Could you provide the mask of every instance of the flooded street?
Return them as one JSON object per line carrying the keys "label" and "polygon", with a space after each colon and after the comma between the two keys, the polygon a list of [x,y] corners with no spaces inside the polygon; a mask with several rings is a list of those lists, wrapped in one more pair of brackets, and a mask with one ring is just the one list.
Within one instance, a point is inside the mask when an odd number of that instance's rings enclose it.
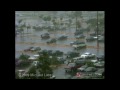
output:
{"label": "flooded street", "polygon": [[[23,52],[25,48],[26,49],[30,47],[36,46],[41,48],[42,50],[46,49],[47,50],[59,50],[65,53],[69,52],[67,51],[71,51],[80,52],[78,53],[82,54],[86,52],[90,52],[96,54],[94,55],[99,55],[104,54],[104,42],[100,42],[99,45],[99,50],[97,50],[97,39],[96,41],[88,42],[86,41],[86,37],[88,37],[91,33],[95,32],[91,28],[89,32],[85,31],[84,32],[85,38],[81,39],[78,39],[78,41],[84,41],[86,43],[87,47],[82,49],[76,50],[71,46],[70,47],[70,42],[76,41],[77,40],[74,35],[74,34],[76,30],[76,29],[75,25],[71,25],[71,26],[66,28],[66,30],[62,30],[52,31],[48,32],[48,29],[41,30],[37,31],[34,29],[33,30],[33,26],[46,24],[46,22],[45,22],[38,17],[37,16],[33,17],[28,15],[30,14],[24,13],[23,12],[23,16],[19,17],[20,16],[16,16],[16,21],[22,18],[24,20],[22,21],[26,23],[26,24],[31,26],[31,28],[27,30],[28,29],[24,28],[24,35],[18,34],[15,38],[15,57],[17,58],[23,53],[27,54],[31,56],[32,56],[37,53],[25,52]],[[54,74],[56,77],[56,79],[64,79],[68,76],[65,74],[64,65],[61,65],[61,66],[54,70]],[[64,35],[64,34],[68,36],[69,37],[65,40],[56,40],[58,41],[54,44],[52,45],[45,43],[48,41],[52,38],[58,38],[58,36],[63,35]],[[50,35],[50,39],[45,39],[47,40],[41,39],[41,35],[45,33],[49,33]],[[82,28],[87,28],[89,25],[81,19],[80,20],[82,23]],[[75,22],[75,19],[72,19],[73,22]],[[50,22],[48,21],[47,23],[49,24]],[[31,13],[30,11],[29,13]]]}

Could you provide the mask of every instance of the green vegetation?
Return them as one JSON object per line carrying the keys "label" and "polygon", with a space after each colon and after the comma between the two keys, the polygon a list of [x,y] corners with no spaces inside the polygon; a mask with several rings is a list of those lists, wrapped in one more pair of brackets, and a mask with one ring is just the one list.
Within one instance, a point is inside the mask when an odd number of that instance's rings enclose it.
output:
{"label": "green vegetation", "polygon": [[86,63],[88,67],[94,67],[94,66],[93,62],[89,61],[86,62]]}
{"label": "green vegetation", "polygon": [[31,56],[23,54],[21,55],[20,55],[19,59],[24,61],[29,60],[27,59]]}
{"label": "green vegetation", "polygon": [[79,21],[77,21],[77,27],[80,28],[81,28],[81,25]]}
{"label": "green vegetation", "polygon": [[[86,22],[91,25],[93,27],[97,26],[97,19],[91,19]],[[100,18],[100,20],[98,16],[99,27],[100,26],[104,26],[104,18]]]}
{"label": "green vegetation", "polygon": [[38,61],[39,61],[40,64],[38,64],[37,68],[41,75],[42,73],[42,76],[38,78],[46,79],[48,78],[47,75],[48,74],[52,74],[53,73],[51,68],[50,67],[50,62],[49,55],[47,53],[43,53],[43,55],[39,57]]}

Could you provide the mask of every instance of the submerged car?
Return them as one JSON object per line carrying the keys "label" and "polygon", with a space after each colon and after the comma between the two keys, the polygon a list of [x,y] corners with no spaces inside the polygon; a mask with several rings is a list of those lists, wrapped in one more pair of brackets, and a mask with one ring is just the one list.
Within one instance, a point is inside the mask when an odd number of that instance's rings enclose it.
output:
{"label": "submerged car", "polygon": [[80,71],[84,71],[88,66],[86,65],[84,65],[82,66],[76,70]]}
{"label": "submerged car", "polygon": [[41,35],[42,40],[43,39],[47,39],[51,37],[50,36],[49,33],[45,33]]}
{"label": "submerged car", "polygon": [[98,34],[94,33],[91,33],[90,36],[96,36]]}
{"label": "submerged car", "polygon": [[104,42],[104,37],[102,36],[98,38],[99,43],[100,42]]}
{"label": "submerged car", "polygon": [[94,54],[87,52],[81,55],[82,58],[90,58],[95,57],[95,54]]}
{"label": "submerged car", "polygon": [[46,42],[47,44],[52,43],[56,43],[57,40],[53,38],[53,39],[50,40]]}
{"label": "submerged car", "polygon": [[42,49],[39,47],[33,47],[33,48],[29,50],[31,51],[40,51]]}
{"label": "submerged car", "polygon": [[99,76],[103,76],[102,75],[104,72],[104,68],[102,68],[98,69],[95,73],[95,75]]}
{"label": "submerged car", "polygon": [[98,57],[97,55],[97,60],[104,60],[104,55],[99,55]]}
{"label": "submerged car", "polygon": [[98,63],[94,63],[94,66],[99,68],[104,67],[104,62],[96,62]]}
{"label": "submerged car", "polygon": [[59,40],[63,40],[67,39],[68,36],[66,35],[61,35],[63,36],[59,36],[58,39]]}
{"label": "submerged car", "polygon": [[77,30],[74,34],[74,35],[78,35],[83,34],[83,32],[79,30]]}
{"label": "submerged car", "polygon": [[67,52],[66,57],[68,58],[72,58],[80,56],[79,55],[79,53],[75,52]]}
{"label": "submerged car", "polygon": [[79,41],[72,41],[74,42],[70,42],[71,47],[73,45],[78,45],[82,43]]}
{"label": "submerged car", "polygon": [[82,34],[79,35],[75,36],[76,39],[83,38],[86,36]]}
{"label": "submerged car", "polygon": [[64,68],[66,72],[68,72],[72,71],[72,67],[73,68],[77,65],[74,63],[70,63]]}
{"label": "submerged car", "polygon": [[62,62],[67,61],[62,57],[57,57],[58,61]]}
{"label": "submerged car", "polygon": [[32,48],[35,48],[33,47],[29,47],[29,48],[24,50],[25,52],[30,51],[31,51]]}
{"label": "submerged car", "polygon": [[63,55],[63,52],[58,50],[54,51],[52,51],[52,55],[59,56]]}
{"label": "submerged car", "polygon": [[95,38],[97,37],[90,37],[92,36],[88,37],[87,36],[86,41],[95,41]]}
{"label": "submerged car", "polygon": [[72,47],[76,49],[84,47],[86,47],[86,46],[85,42],[81,42],[77,45],[72,45]]}
{"label": "submerged car", "polygon": [[98,70],[94,67],[89,67],[84,70],[86,72],[94,72]]}

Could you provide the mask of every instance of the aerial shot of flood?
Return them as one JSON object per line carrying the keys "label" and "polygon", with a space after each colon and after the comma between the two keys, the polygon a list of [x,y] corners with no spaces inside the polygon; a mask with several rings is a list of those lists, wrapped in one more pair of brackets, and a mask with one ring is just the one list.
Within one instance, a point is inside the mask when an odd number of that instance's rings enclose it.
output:
{"label": "aerial shot of flood", "polygon": [[105,62],[104,57],[104,37],[105,39],[104,32],[105,32],[104,27],[105,12],[103,11],[15,11],[15,79],[104,79],[104,73],[105,67],[104,69]]}

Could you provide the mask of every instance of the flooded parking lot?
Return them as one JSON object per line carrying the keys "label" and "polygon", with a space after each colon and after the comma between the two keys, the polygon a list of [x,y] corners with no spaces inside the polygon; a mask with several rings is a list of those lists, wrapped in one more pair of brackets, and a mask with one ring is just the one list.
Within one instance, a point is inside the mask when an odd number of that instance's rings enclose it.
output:
{"label": "flooded parking lot", "polygon": [[[46,42],[47,41],[50,39],[46,40],[42,40],[40,36],[42,34],[48,32],[46,31],[34,31],[30,34],[25,34],[24,37],[22,37],[19,35],[17,36],[15,42],[16,40],[16,56],[20,54],[21,53],[17,51],[22,51],[27,48],[34,45],[35,46],[41,47],[42,49],[53,50],[60,50],[66,53],[66,52],[71,51],[74,49],[68,45],[70,45],[70,42],[77,40],[74,38],[74,33],[69,35],[69,34],[70,31],[71,33],[76,31],[75,30],[74,27],[72,30],[71,28],[71,32],[70,30],[65,30],[65,33],[68,33],[68,34],[65,35],[68,35],[68,39],[63,41],[57,41],[56,45],[47,45]],[[87,44],[88,46],[88,48],[82,50],[78,50],[82,53],[84,53],[84,51],[92,52],[93,53],[97,53],[97,47],[96,49],[97,45],[97,41],[92,42],[86,42],[87,41],[84,39],[80,39],[80,41],[85,41]],[[105,53],[104,52],[104,43],[99,43],[100,49],[98,53],[99,54]],[[54,35],[55,34],[51,34],[51,37],[56,37],[61,33],[57,32],[59,33],[56,32],[52,32],[56,34]],[[84,35],[87,35],[87,31]],[[95,46],[93,47],[89,47],[90,46]]]}
{"label": "flooded parking lot", "polygon": [[[90,31],[84,31],[83,33],[85,36],[85,38],[81,39],[76,39],[74,34],[76,31],[76,27],[75,25],[67,26],[66,25],[66,29],[62,30],[58,30],[48,31],[48,29],[38,30],[40,31],[35,30],[33,27],[33,26],[40,25],[46,25],[50,23],[50,21],[47,22],[47,23],[37,16],[38,15],[32,16],[28,15],[30,14],[33,15],[35,14],[33,12],[29,12],[29,14],[23,12],[22,11],[16,13],[21,14],[21,12],[23,16],[16,16],[16,21],[22,19],[23,19],[23,21],[26,25],[30,25],[31,27],[27,30],[28,29],[24,28],[24,33],[22,36],[19,32],[15,38],[15,57],[17,58],[23,53],[25,53],[31,56],[35,54],[35,53],[28,52],[24,52],[24,49],[35,46],[40,47],[43,51],[44,49],[49,50],[59,50],[65,53],[69,52],[70,51],[80,52],[78,53],[82,54],[86,52],[90,52],[96,54],[94,55],[99,55],[104,54],[104,42],[99,42],[99,49],[97,49],[97,40],[91,42],[87,42],[86,39],[92,33],[94,33],[94,28],[89,28]],[[77,41],[75,40],[81,41],[86,43],[86,48],[84,48],[76,50],[71,46],[70,47],[70,42]],[[54,75],[59,79],[64,79],[66,74],[65,75],[65,71],[62,66],[54,70]],[[64,34],[68,36],[69,37],[65,40],[56,40],[58,41],[54,44],[48,44],[45,42],[49,41],[52,38],[57,38],[61,35],[65,35]],[[81,28],[87,28],[90,26],[81,18],[79,19],[82,24],[81,23]],[[41,35],[45,33],[49,33],[50,34],[50,38],[48,39],[41,39]],[[75,20],[74,17],[72,20],[74,24]]]}

